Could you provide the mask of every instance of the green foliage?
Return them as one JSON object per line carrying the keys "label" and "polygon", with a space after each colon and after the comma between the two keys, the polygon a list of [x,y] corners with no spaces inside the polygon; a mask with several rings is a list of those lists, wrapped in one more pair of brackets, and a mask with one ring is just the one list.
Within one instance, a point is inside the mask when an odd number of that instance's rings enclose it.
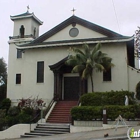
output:
{"label": "green foliage", "polygon": [[136,86],[136,89],[137,97],[140,101],[140,81],[139,81]]}
{"label": "green foliage", "polygon": [[97,92],[85,94],[81,96],[80,101],[82,106],[97,106],[112,105],[124,105],[125,99],[125,95],[127,95],[129,99],[129,104],[131,105],[135,104],[134,100],[133,99],[134,94],[133,92],[123,91],[112,91],[110,92]]}
{"label": "green foliage", "polygon": [[10,109],[11,104],[11,100],[8,98],[7,98],[3,100],[2,101],[0,105],[0,109],[6,109],[8,112],[9,107]]}
{"label": "green foliage", "polygon": [[34,111],[35,110],[29,107],[26,107],[21,110],[25,113],[24,114],[32,115]]}
{"label": "green foliage", "polygon": [[5,118],[5,125],[9,126],[10,127],[11,126],[19,123],[18,115],[14,116],[7,115]]}
{"label": "green foliage", "polygon": [[10,116],[15,116],[19,114],[20,112],[20,108],[16,106],[12,106],[14,107],[10,107],[7,114]]}
{"label": "green foliage", "polygon": [[107,118],[113,120],[115,120],[120,114],[123,118],[130,119],[137,118],[139,114],[138,113],[140,109],[140,106],[138,105],[121,106],[114,105],[111,105],[107,106],[95,106],[97,107],[93,106],[81,106],[72,108],[71,113],[73,119],[76,120],[89,120],[98,119],[102,119],[103,115],[103,113],[102,113],[104,108],[106,108],[107,112]]}
{"label": "green foliage", "polygon": [[6,110],[4,110],[0,109],[0,130],[3,130],[3,126],[5,125],[5,122]]}
{"label": "green foliage", "polygon": [[[16,124],[21,123],[31,123],[31,119],[32,121],[32,122],[36,123],[40,118],[40,111],[39,107],[45,106],[45,104],[43,100],[42,99],[38,99],[38,96],[37,99],[33,99],[27,98],[29,99],[24,99],[20,100],[20,103],[24,103],[24,105],[22,106],[15,106],[11,107],[11,100],[7,98],[2,101],[0,105],[0,130],[3,130],[5,126],[8,127],[9,127]],[[35,104],[32,104],[33,103]]]}
{"label": "green foliage", "polygon": [[32,119],[32,115],[26,114],[25,112],[21,112],[18,116],[19,123],[30,123],[31,119]]}
{"label": "green foliage", "polygon": [[0,57],[0,85],[3,84],[5,84],[7,80],[7,65],[2,57],[1,59]]}
{"label": "green foliage", "polygon": [[76,73],[80,73],[79,74],[82,79],[87,79],[89,76],[91,80],[92,90],[93,93],[93,76],[92,78],[93,69],[97,71],[101,72],[106,70],[112,66],[115,66],[111,63],[112,59],[109,57],[107,57],[107,54],[101,52],[103,51],[100,50],[101,44],[99,43],[94,47],[89,47],[88,43],[83,45],[83,50],[82,50],[78,48],[73,48],[71,54],[66,62],[66,64],[71,66],[73,67],[72,72]]}
{"label": "green foliage", "polygon": [[92,120],[98,118],[102,118],[102,113],[101,109],[102,107],[87,106],[82,106],[80,107],[76,107],[72,108],[71,113],[72,116],[74,120]]}

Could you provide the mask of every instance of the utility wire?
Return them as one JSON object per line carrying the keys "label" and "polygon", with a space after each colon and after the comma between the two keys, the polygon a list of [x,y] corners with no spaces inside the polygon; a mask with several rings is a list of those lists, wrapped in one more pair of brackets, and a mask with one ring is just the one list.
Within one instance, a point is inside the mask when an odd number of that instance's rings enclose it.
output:
{"label": "utility wire", "polygon": [[119,33],[121,33],[119,23],[116,10],[115,8],[114,1],[112,0],[112,2],[115,14],[116,18],[119,31]]}

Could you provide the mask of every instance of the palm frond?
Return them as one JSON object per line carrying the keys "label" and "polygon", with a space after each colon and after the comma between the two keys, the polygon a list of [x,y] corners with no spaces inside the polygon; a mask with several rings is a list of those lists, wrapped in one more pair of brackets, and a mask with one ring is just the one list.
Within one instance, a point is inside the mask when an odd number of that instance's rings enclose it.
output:
{"label": "palm frond", "polygon": [[95,65],[96,71],[100,71],[100,72],[105,70],[104,66],[102,64],[96,63]]}
{"label": "palm frond", "polygon": [[85,55],[87,58],[90,56],[90,49],[88,45],[86,44],[84,44],[83,47]]}
{"label": "palm frond", "polygon": [[77,65],[73,67],[72,72],[74,73],[78,73],[82,72],[85,68],[85,65]]}
{"label": "palm frond", "polygon": [[73,48],[73,51],[76,53],[78,53],[84,56],[85,56],[84,52],[77,48]]}
{"label": "palm frond", "polygon": [[91,53],[92,57],[93,55],[93,54],[99,50],[100,50],[101,46],[101,44],[99,43],[97,44],[96,45],[92,50]]}
{"label": "palm frond", "polygon": [[82,75],[82,79],[86,79],[90,76],[92,72],[92,68],[88,66],[89,67],[86,67],[83,71]]}

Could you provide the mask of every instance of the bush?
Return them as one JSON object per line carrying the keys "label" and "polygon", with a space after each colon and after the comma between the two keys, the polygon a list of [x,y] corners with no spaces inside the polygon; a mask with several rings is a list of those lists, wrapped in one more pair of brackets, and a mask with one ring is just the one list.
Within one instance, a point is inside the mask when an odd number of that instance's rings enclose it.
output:
{"label": "bush", "polygon": [[33,109],[29,107],[26,107],[21,110],[25,113],[23,114],[33,115],[34,109]]}
{"label": "bush", "polygon": [[19,123],[18,115],[16,116],[11,116],[7,115],[5,118],[5,125],[9,126],[10,127],[11,126]]}
{"label": "bush", "polygon": [[137,117],[138,115],[138,113],[140,109],[140,105],[133,105],[125,106],[110,105],[106,106],[95,106],[97,107],[93,106],[81,106],[72,108],[71,113],[73,119],[76,120],[86,120],[101,119],[103,117],[103,113],[102,113],[104,108],[106,108],[107,112],[107,118],[113,120],[114,120],[120,115],[124,118],[129,119],[131,118],[132,119]]}
{"label": "bush", "polygon": [[4,110],[0,109],[0,131],[3,130],[3,126],[5,125],[5,122],[6,110]]}
{"label": "bush", "polygon": [[18,116],[19,123],[30,123],[31,119],[32,119],[32,115],[27,114],[23,112],[21,112]]}
{"label": "bush", "polygon": [[133,99],[134,94],[133,92],[123,91],[113,91],[109,92],[97,92],[85,94],[82,97],[81,95],[80,101],[82,106],[97,106],[112,105],[124,105],[125,99],[125,95],[127,95],[129,99],[129,103],[130,105],[134,105],[135,103]]}
{"label": "bush", "polygon": [[10,116],[15,116],[19,114],[20,112],[20,108],[16,106],[12,106],[14,107],[10,107],[7,114]]}
{"label": "bush", "polygon": [[11,105],[11,100],[8,98],[5,99],[1,102],[0,109],[6,109],[7,112],[10,107]]}
{"label": "bush", "polygon": [[137,99],[139,99],[140,101],[140,81],[139,81],[136,86]]}

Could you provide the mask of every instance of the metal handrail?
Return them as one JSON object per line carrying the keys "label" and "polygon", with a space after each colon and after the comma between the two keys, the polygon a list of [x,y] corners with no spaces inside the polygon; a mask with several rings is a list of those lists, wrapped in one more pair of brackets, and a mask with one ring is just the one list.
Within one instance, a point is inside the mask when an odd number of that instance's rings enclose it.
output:
{"label": "metal handrail", "polygon": [[[49,104],[45,112],[45,114],[47,114],[52,106],[54,102],[54,97]],[[31,130],[31,124],[40,114],[39,112],[30,122],[30,132]]]}
{"label": "metal handrail", "polygon": [[49,104],[45,112],[45,114],[49,114],[48,113],[52,106],[54,102],[54,97]]}

